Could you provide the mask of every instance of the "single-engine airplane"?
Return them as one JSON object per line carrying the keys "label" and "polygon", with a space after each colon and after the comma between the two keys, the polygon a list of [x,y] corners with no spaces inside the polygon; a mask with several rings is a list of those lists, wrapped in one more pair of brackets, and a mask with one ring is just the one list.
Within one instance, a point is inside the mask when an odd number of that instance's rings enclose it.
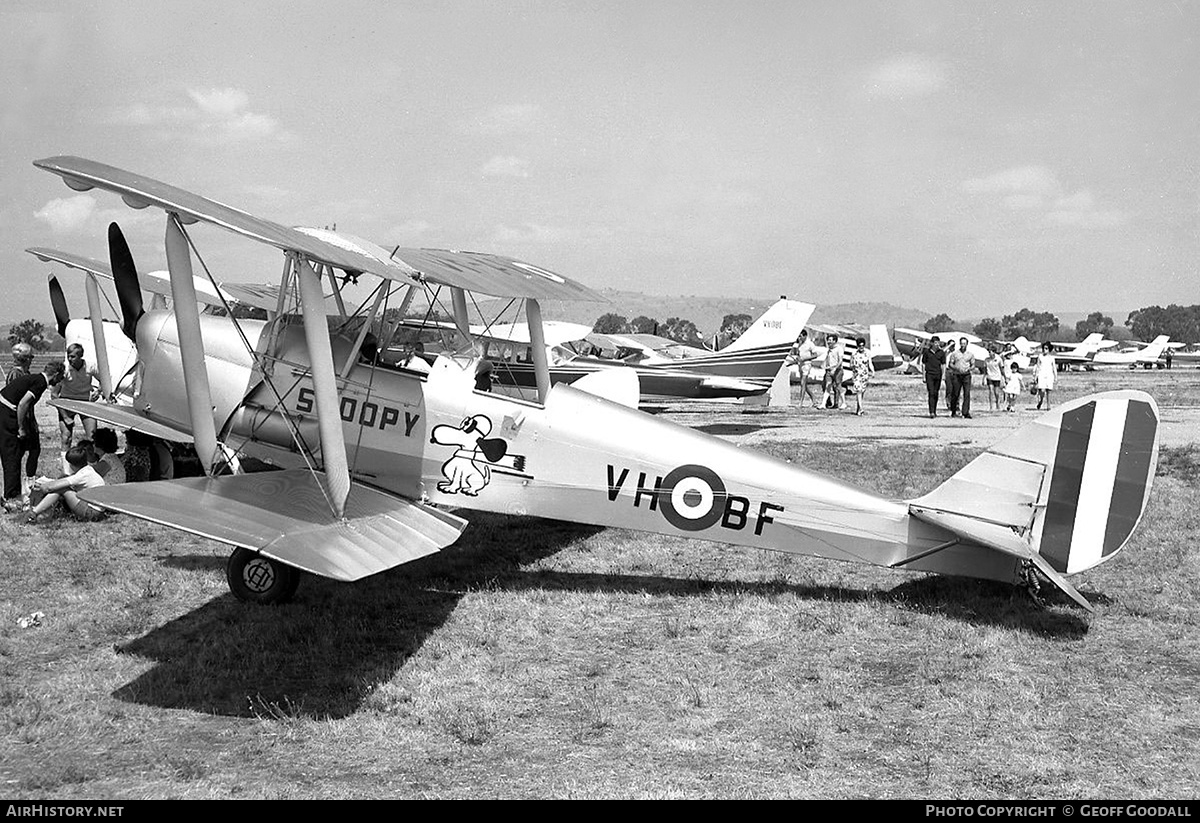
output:
{"label": "single-engine airplane", "polygon": [[1168,335],[1160,335],[1149,343],[1133,349],[1114,352],[1110,351],[1099,351],[1091,358],[1091,367],[1112,366],[1124,366],[1130,369],[1140,366],[1146,370],[1164,365],[1160,361],[1168,344],[1170,339]]}
{"label": "single-engine airplane", "polygon": [[[236,597],[265,604],[291,598],[302,571],[352,582],[452,545],[468,523],[447,507],[533,515],[905,569],[1020,582],[1035,568],[1083,607],[1091,608],[1066,577],[1112,558],[1127,542],[1148,500],[1158,451],[1158,408],[1150,395],[1135,391],[1108,392],[1061,404],[989,449],[936,489],[914,500],[890,500],[566,385],[551,385],[544,345],[533,345],[538,398],[524,401],[473,388],[478,356],[467,335],[466,291],[523,300],[531,337],[541,343],[541,298],[597,298],[592,290],[545,269],[497,255],[422,249],[385,249],[342,235],[297,231],[137,174],[74,156],[35,161],[77,190],[100,189],[116,193],[130,206],[159,208],[166,213],[166,254],[174,296],[174,311],[144,310],[132,256],[118,227],[109,226],[110,252],[126,330],[136,339],[142,376],[133,408],[87,403],[83,412],[117,425],[193,442],[206,476],[85,490],[80,496],[96,505],[234,545],[226,571]],[[281,249],[285,258],[279,293],[299,295],[300,317],[280,312],[269,322],[199,315],[194,293],[190,225],[200,220]],[[440,354],[428,374],[386,367],[360,353],[382,306],[417,289],[449,289],[464,341],[463,351]],[[320,273],[331,269],[380,279],[363,323],[330,328],[322,304]],[[227,475],[229,452],[254,453],[280,467],[277,471]]]}

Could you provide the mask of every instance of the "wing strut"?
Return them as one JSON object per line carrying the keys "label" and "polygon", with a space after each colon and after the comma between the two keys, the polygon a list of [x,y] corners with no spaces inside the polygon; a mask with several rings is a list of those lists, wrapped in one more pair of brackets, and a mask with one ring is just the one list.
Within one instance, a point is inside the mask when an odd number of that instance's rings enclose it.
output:
{"label": "wing strut", "polygon": [[[381,280],[377,288],[371,308],[360,329],[354,344],[339,375],[342,379],[346,378],[359,358],[363,344],[370,331],[382,301],[388,290],[388,281]],[[379,345],[380,349],[384,344],[380,341]],[[347,316],[343,310],[343,317]]]}
{"label": "wing strut", "polygon": [[348,317],[343,297],[341,292],[341,288],[332,266],[326,265],[323,269],[329,280],[340,315],[343,320]]}
{"label": "wing strut", "polygon": [[195,290],[189,245],[181,227],[177,213],[168,212],[165,239],[166,253],[181,355],[189,413],[196,451],[206,475],[212,474],[214,460],[219,451],[210,388],[200,327],[198,304]]}
{"label": "wing strut", "polygon": [[531,352],[535,372],[539,402],[544,404],[550,390],[550,377],[543,323],[539,303],[536,299],[528,298],[526,302],[526,312],[530,336]]}
{"label": "wing strut", "polygon": [[465,291],[458,287],[451,287],[451,293],[454,319],[455,325],[459,333],[468,344],[474,342],[471,333]]}
{"label": "wing strut", "polygon": [[112,397],[113,391],[113,386],[103,323],[103,317],[98,284],[94,275],[90,272],[85,275],[85,285],[91,324],[94,351],[91,355],[95,358],[102,394],[106,401]]}
{"label": "wing strut", "polygon": [[306,344],[309,351],[326,483],[334,513],[339,517],[344,516],[346,501],[350,491],[350,477],[342,426],[336,376],[334,369],[328,324],[324,310],[324,298],[319,277],[305,257],[293,252],[299,285]]}

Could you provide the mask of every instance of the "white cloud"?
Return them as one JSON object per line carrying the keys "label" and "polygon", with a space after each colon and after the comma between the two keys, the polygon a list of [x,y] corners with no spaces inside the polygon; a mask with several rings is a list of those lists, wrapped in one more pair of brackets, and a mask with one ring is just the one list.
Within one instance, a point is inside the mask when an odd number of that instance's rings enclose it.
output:
{"label": "white cloud", "polygon": [[986,177],[969,179],[963,183],[962,188],[966,191],[976,193],[995,193],[1056,196],[1062,189],[1054,172],[1045,167],[1032,165],[1011,168]]}
{"label": "white cloud", "polygon": [[232,88],[216,89],[190,89],[186,91],[192,105],[171,105],[155,106],[136,104],[114,113],[114,120],[137,126],[154,128],[161,139],[176,140],[186,139],[208,143],[223,144],[267,140],[290,141],[296,138],[271,116],[251,111],[249,95],[243,90]]}
{"label": "white cloud", "polygon": [[480,173],[484,176],[529,177],[527,161],[520,158],[512,156],[494,156],[480,168]]}
{"label": "white cloud", "polygon": [[492,244],[499,246],[523,244],[547,245],[578,240],[578,233],[574,230],[528,223],[518,226],[500,225],[493,230],[490,240]]}
{"label": "white cloud", "polygon": [[81,194],[75,196],[50,200],[38,211],[34,213],[34,217],[47,223],[53,232],[60,234],[73,232],[84,226],[96,210],[96,200],[93,196]]}
{"label": "white cloud", "polygon": [[96,199],[90,194],[80,194],[68,197],[52,199],[34,214],[35,218],[47,224],[55,234],[67,234],[78,233],[93,234],[102,233],[109,222],[117,222],[126,227],[143,224],[157,219],[161,212],[155,209],[133,210],[120,207],[100,207]]}
{"label": "white cloud", "polygon": [[1042,195],[1021,193],[1022,194],[1013,194],[1005,197],[1003,202],[1009,208],[1015,210],[1028,210],[1039,209],[1043,207],[1046,201]]}
{"label": "white cloud", "polygon": [[470,125],[470,130],[489,135],[505,135],[529,133],[537,129],[542,116],[541,108],[535,104],[504,104],[491,107],[480,113]]}
{"label": "white cloud", "polygon": [[392,227],[383,236],[390,242],[405,243],[425,235],[433,228],[432,224],[420,219],[411,219]]}
{"label": "white cloud", "polygon": [[901,99],[927,96],[935,93],[945,86],[947,73],[943,65],[937,61],[919,54],[906,54],[875,67],[869,74],[866,81],[866,91],[871,96],[892,99]]}
{"label": "white cloud", "polygon": [[1125,223],[1129,216],[1118,210],[1101,208],[1092,192],[1086,188],[1069,194],[1053,171],[1043,166],[1030,165],[1012,168],[983,177],[969,179],[962,184],[962,190],[976,195],[999,197],[999,202],[1008,210],[1024,212],[1058,225],[1092,228],[1113,226]]}
{"label": "white cloud", "polygon": [[243,90],[228,88],[226,89],[212,89],[205,91],[192,89],[188,90],[188,95],[196,104],[201,111],[210,116],[218,118],[228,118],[238,116],[241,110],[246,108],[249,104],[249,97]]}

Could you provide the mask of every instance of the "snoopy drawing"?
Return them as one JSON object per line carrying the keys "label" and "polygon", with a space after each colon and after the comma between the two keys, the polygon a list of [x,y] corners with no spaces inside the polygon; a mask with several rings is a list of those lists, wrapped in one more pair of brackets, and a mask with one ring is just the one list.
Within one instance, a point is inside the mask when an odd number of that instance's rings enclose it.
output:
{"label": "snoopy drawing", "polygon": [[[483,415],[473,415],[465,418],[459,426],[441,425],[435,426],[431,432],[431,442],[438,445],[457,446],[456,450],[443,465],[442,472],[446,480],[437,484],[438,490],[450,494],[461,493],[470,496],[475,496],[490,483],[492,469],[507,455],[507,443],[502,439],[488,439],[493,427],[491,420]],[[524,468],[524,456],[512,456],[501,468],[514,468],[520,471]]]}

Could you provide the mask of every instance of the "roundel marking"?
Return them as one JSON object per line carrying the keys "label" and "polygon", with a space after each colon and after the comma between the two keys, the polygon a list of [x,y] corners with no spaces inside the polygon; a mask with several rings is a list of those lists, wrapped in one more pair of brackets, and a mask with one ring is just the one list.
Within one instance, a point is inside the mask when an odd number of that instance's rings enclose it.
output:
{"label": "roundel marking", "polygon": [[672,526],[687,531],[699,531],[714,526],[723,514],[726,501],[726,491],[723,481],[712,469],[696,464],[688,464],[672,470],[663,480],[660,504],[663,515]]}

